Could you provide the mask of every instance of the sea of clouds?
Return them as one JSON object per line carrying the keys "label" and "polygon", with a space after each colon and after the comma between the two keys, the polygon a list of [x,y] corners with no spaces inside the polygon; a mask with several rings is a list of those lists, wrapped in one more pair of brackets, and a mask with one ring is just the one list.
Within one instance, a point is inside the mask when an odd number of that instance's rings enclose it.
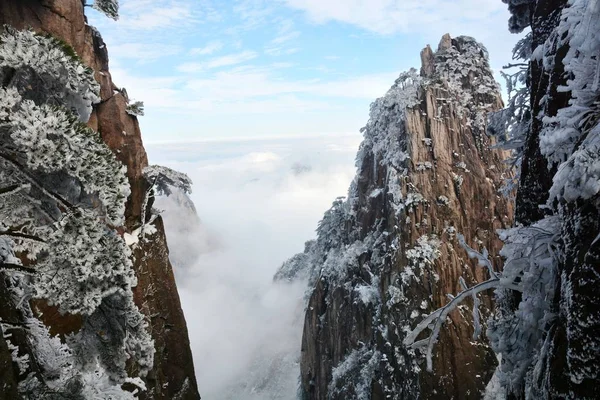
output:
{"label": "sea of clouds", "polygon": [[294,138],[214,141],[152,144],[147,146],[150,162],[186,172],[194,182],[192,197],[197,213],[197,218],[183,199],[175,197],[158,199],[154,207],[162,210],[173,264],[189,331],[199,388],[205,399],[242,400],[295,399],[298,384],[300,348],[303,322],[305,282],[287,283],[273,282],[272,277],[283,261],[302,250],[305,241],[314,238],[317,223],[336,197],[346,195],[349,184],[355,173],[354,158],[361,138],[359,134]]}

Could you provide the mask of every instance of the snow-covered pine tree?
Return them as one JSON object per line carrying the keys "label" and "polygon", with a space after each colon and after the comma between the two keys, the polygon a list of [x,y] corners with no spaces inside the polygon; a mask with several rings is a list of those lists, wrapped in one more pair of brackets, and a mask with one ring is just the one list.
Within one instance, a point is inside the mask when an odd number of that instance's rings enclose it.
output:
{"label": "snow-covered pine tree", "polygon": [[191,193],[192,181],[187,174],[180,172],[164,166],[156,165],[151,165],[144,168],[143,173],[144,177],[151,185],[146,193],[142,206],[142,225],[146,224],[148,205],[152,204],[155,194],[159,196],[171,196],[174,191],[182,195],[186,201],[193,209],[193,202],[188,198]]}
{"label": "snow-covered pine tree", "polygon": [[[29,31],[18,31],[6,26],[0,35],[0,201],[0,269],[10,283],[13,305],[23,320],[15,326],[15,321],[0,321],[6,339],[10,342],[11,332],[26,327],[26,350],[12,344],[14,359],[22,361],[21,393],[28,398],[52,398],[57,395],[88,397],[94,393],[119,399],[133,398],[133,394],[122,390],[121,383],[130,382],[144,388],[139,378],[128,378],[126,360],[135,360],[141,376],[152,368],[154,349],[144,318],[133,301],[132,287],[136,285],[129,249],[115,228],[123,225],[125,204],[130,189],[124,168],[96,133],[86,126],[93,104],[99,101],[97,84],[90,69],[83,65],[72,49],[59,40]],[[49,335],[48,330],[35,316],[29,305],[31,299],[43,299],[62,313],[82,316],[82,327],[78,332],[66,338],[66,343]]]}
{"label": "snow-covered pine tree", "polygon": [[159,195],[165,195],[167,196],[171,194],[173,189],[179,190],[187,194],[191,193],[192,182],[188,175],[164,166],[156,165],[152,165],[145,168],[143,172],[145,179],[152,184]]}
{"label": "snow-covered pine tree", "polygon": [[[525,287],[522,295],[512,296],[504,291],[498,293],[500,314],[490,329],[490,337],[496,351],[502,354],[502,363],[499,369],[500,382],[516,396],[530,398],[597,398],[596,388],[600,382],[600,339],[597,334],[600,329],[600,303],[597,293],[600,276],[600,3],[595,0],[566,0],[538,1],[530,0],[528,23],[518,28],[531,28],[530,55],[524,59],[529,65],[528,85],[532,116],[523,151],[522,171],[516,204],[517,220],[523,227],[505,234],[506,269],[510,271],[526,257],[530,261],[523,279]],[[525,229],[541,245],[549,231],[556,238],[551,246],[545,245],[537,250],[548,249],[545,256],[531,256],[536,248],[519,236]]]}
{"label": "snow-covered pine tree", "polygon": [[144,116],[144,103],[141,101],[134,101],[136,102],[129,103],[126,110],[129,115],[136,116]]}
{"label": "snow-covered pine tree", "polygon": [[531,115],[530,96],[527,81],[529,74],[529,65],[526,61],[531,55],[531,43],[532,35],[528,34],[518,42],[513,51],[513,59],[517,62],[506,65],[501,73],[505,80],[508,96],[508,102],[505,108],[499,111],[492,113],[488,116],[488,134],[496,137],[498,141],[497,147],[511,152],[511,157],[507,161],[512,168],[514,173],[508,177],[502,190],[506,196],[513,196],[516,191],[520,177],[520,171],[527,134],[531,125]]}
{"label": "snow-covered pine tree", "polygon": [[110,18],[117,20],[119,19],[119,0],[94,0],[92,7],[98,11],[103,13]]}

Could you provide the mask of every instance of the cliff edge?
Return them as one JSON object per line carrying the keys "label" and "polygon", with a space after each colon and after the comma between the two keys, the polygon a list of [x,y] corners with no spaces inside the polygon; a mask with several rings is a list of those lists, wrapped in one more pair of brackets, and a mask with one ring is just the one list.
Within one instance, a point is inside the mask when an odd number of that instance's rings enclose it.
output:
{"label": "cliff edge", "polygon": [[[143,177],[142,170],[149,164],[143,144],[137,118],[127,113],[127,100],[111,79],[107,49],[98,31],[87,25],[82,0],[7,0],[0,2],[0,25],[8,25],[18,29],[32,28],[36,32],[49,34],[63,41],[74,49],[83,62],[94,70],[96,80],[100,83],[100,103],[95,104],[88,125],[100,133],[104,141],[127,168],[127,175],[131,188],[125,212],[126,222],[123,231],[130,232],[139,227],[142,217],[144,199],[150,186]],[[149,240],[141,241],[138,246],[133,248],[134,266],[138,284],[134,291],[135,303],[146,316],[155,347],[154,365],[145,380],[147,390],[139,394],[139,398],[168,399],[199,399],[186,324],[180,302],[171,265],[168,258],[168,248],[162,222],[159,216],[153,222],[156,231]],[[67,334],[77,330],[81,322],[78,318],[62,316],[54,307],[38,302],[33,307],[53,334]],[[5,393],[0,389],[0,398],[15,398],[15,379],[9,379],[10,372],[1,367]],[[8,354],[4,341],[0,340],[0,365],[8,361]],[[0,317],[6,320],[11,311],[5,307],[0,312]],[[1,296],[7,296],[4,290],[0,290],[0,302],[5,303]]]}

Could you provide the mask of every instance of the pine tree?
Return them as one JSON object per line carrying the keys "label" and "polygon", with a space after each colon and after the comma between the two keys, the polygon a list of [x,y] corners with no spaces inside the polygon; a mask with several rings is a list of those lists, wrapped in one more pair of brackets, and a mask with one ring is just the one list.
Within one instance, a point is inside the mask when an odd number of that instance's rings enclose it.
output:
{"label": "pine tree", "polygon": [[[136,360],[141,376],[152,368],[154,349],[144,318],[133,301],[132,287],[137,284],[131,261],[131,252],[115,228],[124,224],[125,202],[130,190],[124,167],[96,133],[86,126],[93,104],[98,102],[99,86],[94,79],[92,70],[84,66],[72,49],[59,40],[27,31],[17,31],[7,27],[0,36],[0,136],[0,269],[11,278],[14,304],[23,316],[35,359],[42,371],[28,373],[20,387],[23,395],[32,398],[46,398],[48,393],[84,396],[88,393],[113,393],[114,398],[131,398],[132,394],[121,390],[120,384],[129,382],[143,386],[139,380],[128,377],[125,367],[128,359]],[[30,299],[42,299],[63,313],[80,315],[83,319],[83,327],[64,343],[48,334],[47,328],[35,318],[29,306]],[[6,332],[15,328],[3,323],[2,330]]]}
{"label": "pine tree", "polygon": [[103,13],[110,18],[117,20],[119,19],[119,0],[94,0],[92,7],[98,11]]}

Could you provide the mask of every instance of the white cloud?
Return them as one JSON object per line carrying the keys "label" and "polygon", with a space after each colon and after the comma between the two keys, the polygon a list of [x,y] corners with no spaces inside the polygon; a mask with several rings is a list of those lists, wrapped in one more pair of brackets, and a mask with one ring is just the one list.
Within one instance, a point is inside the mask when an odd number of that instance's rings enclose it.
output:
{"label": "white cloud", "polygon": [[294,29],[294,25],[293,21],[287,19],[280,21],[277,31],[276,37],[269,42],[264,48],[265,54],[272,56],[290,55],[299,51],[299,47],[287,47],[288,42],[292,41],[300,36],[300,31]]}
{"label": "white cloud", "polygon": [[207,44],[203,47],[195,48],[190,49],[189,54],[192,55],[209,55],[214,53],[218,51],[223,48],[223,46],[222,42],[218,41],[212,41]]}
{"label": "white cloud", "polygon": [[457,0],[453,1],[439,0],[330,0],[326,1],[318,0],[285,0],[289,6],[307,12],[312,20],[321,23],[333,20],[356,25],[364,29],[384,34],[429,30],[435,24],[462,21],[484,20],[493,13],[506,7],[500,0]]}
{"label": "white cloud", "polygon": [[443,34],[449,33],[453,36],[466,35],[472,36],[484,44],[490,52],[492,68],[498,69],[511,60],[511,51],[518,38],[508,32],[507,23],[509,15],[505,4],[499,0],[333,0],[284,0],[289,7],[305,12],[311,21],[318,23],[334,21],[350,24],[369,32],[385,35],[404,33],[418,35],[435,47]]}
{"label": "white cloud", "polygon": [[287,68],[293,67],[295,65],[294,63],[286,62],[275,62],[271,64],[270,63],[270,67],[274,69]]}
{"label": "white cloud", "polygon": [[191,73],[205,70],[206,69],[211,69],[240,64],[251,60],[257,57],[257,53],[253,51],[245,51],[236,53],[214,58],[205,62],[192,62],[184,63],[177,67],[178,70],[182,72]]}
{"label": "white cloud", "polygon": [[293,32],[289,32],[282,34],[274,39],[272,41],[273,44],[281,44],[296,38],[300,36],[300,32],[298,31],[291,31]]}
{"label": "white cloud", "polygon": [[231,28],[231,32],[236,32],[246,30],[254,29],[258,27],[272,22],[272,17],[275,12],[275,4],[271,4],[267,1],[261,0],[238,0],[233,8],[233,10],[242,21],[242,25]]}
{"label": "white cloud", "polygon": [[[367,118],[369,102],[384,94],[402,69],[409,67],[408,60],[418,63],[418,50],[410,52],[400,65],[383,68],[379,64],[365,69],[361,53],[343,56],[348,62],[341,64],[325,60],[335,60],[340,55],[327,48],[328,53],[312,54],[307,43],[297,39],[304,15],[314,22],[334,21],[347,23],[357,27],[361,42],[372,40],[376,43],[388,32],[394,35],[381,40],[398,40],[398,52],[404,52],[406,36],[397,33],[407,32],[424,45],[429,41],[434,47],[443,33],[473,35],[490,49],[492,65],[496,70],[510,59],[510,48],[517,39],[505,30],[507,16],[501,0],[459,0],[455,2],[436,0],[284,0],[276,2],[265,0],[236,0],[232,5],[224,6],[213,1],[218,11],[210,5],[211,0],[122,0],[122,19],[116,23],[105,18],[91,21],[105,34],[111,57],[111,70],[116,84],[126,86],[131,97],[145,101],[147,115],[141,122],[147,135],[159,138],[166,129],[174,134],[197,135],[219,135],[221,129],[231,135],[241,135],[232,120],[254,119],[245,129],[257,135],[306,130],[313,132],[357,130]],[[130,61],[151,62],[161,59],[150,68],[142,68]],[[291,14],[282,3],[301,11]],[[228,27],[238,32],[233,36],[227,36]],[[288,56],[301,50],[305,53],[292,58]],[[209,24],[217,19],[228,24]],[[222,52],[226,42],[231,53]],[[349,76],[340,76],[342,70],[348,72]],[[310,112],[310,119],[300,114]],[[309,35],[302,35],[301,39],[309,40]],[[196,48],[187,51],[183,45]],[[261,32],[248,32],[258,28]],[[159,123],[168,120],[170,125]]]}
{"label": "white cloud", "polygon": [[151,30],[171,28],[179,28],[185,25],[195,22],[195,14],[191,5],[192,4],[172,1],[170,2],[151,2],[155,4],[139,4],[134,8],[131,3],[125,3],[129,5],[121,15],[121,24],[128,29],[147,30]]}
{"label": "white cloud", "polygon": [[140,77],[114,65],[111,69],[114,81],[118,83],[122,82],[126,84],[129,95],[133,98],[145,101],[148,116],[165,112],[219,115],[267,114],[290,113],[297,114],[303,112],[342,109],[341,104],[326,99],[332,97],[337,97],[341,99],[357,99],[372,100],[384,94],[389,88],[397,76],[396,72],[363,75],[355,77],[342,78],[332,81],[286,79],[279,76],[278,71],[289,67],[290,63],[273,63],[264,67],[240,66],[212,73],[202,79],[189,78],[185,76]]}
{"label": "white cloud", "polygon": [[300,36],[300,32],[294,29],[294,23],[290,20],[283,20],[280,24],[277,36],[270,42],[273,44],[282,44],[289,41],[294,39]]}
{"label": "white cloud", "polygon": [[305,94],[322,97],[362,98],[374,99],[384,94],[397,76],[397,72],[378,74],[372,74],[342,79],[336,81],[322,82],[318,80],[285,80],[274,77],[268,70],[261,68],[250,68],[246,69],[217,72],[213,77],[205,79],[197,79],[188,81],[187,88],[216,101],[227,101],[285,94]]}
{"label": "white cloud", "polygon": [[[257,400],[273,399],[288,400],[295,399],[299,371],[298,366],[302,333],[304,284],[278,284],[272,282],[273,274],[283,261],[303,248],[304,241],[314,237],[317,223],[336,196],[345,194],[354,172],[353,161],[360,135],[347,136],[250,141],[206,142],[172,145],[148,146],[150,160],[188,173],[195,183],[193,196],[202,224],[198,229],[187,230],[185,223],[190,217],[159,201],[157,208],[166,209],[164,216],[171,256],[190,263],[175,270],[191,343],[198,382],[203,398]],[[292,169],[296,162],[313,167],[307,172],[296,175]],[[187,257],[190,247],[202,249],[195,263]]]}
{"label": "white cloud", "polygon": [[294,54],[300,51],[300,49],[298,48],[287,48],[280,46],[267,46],[264,51],[266,55],[274,56],[289,55]]}
{"label": "white cloud", "polygon": [[113,45],[109,48],[110,56],[120,59],[134,59],[140,62],[150,62],[164,57],[168,57],[182,53],[182,49],[180,46],[172,44],[163,44],[131,43],[118,43],[120,44]]}

